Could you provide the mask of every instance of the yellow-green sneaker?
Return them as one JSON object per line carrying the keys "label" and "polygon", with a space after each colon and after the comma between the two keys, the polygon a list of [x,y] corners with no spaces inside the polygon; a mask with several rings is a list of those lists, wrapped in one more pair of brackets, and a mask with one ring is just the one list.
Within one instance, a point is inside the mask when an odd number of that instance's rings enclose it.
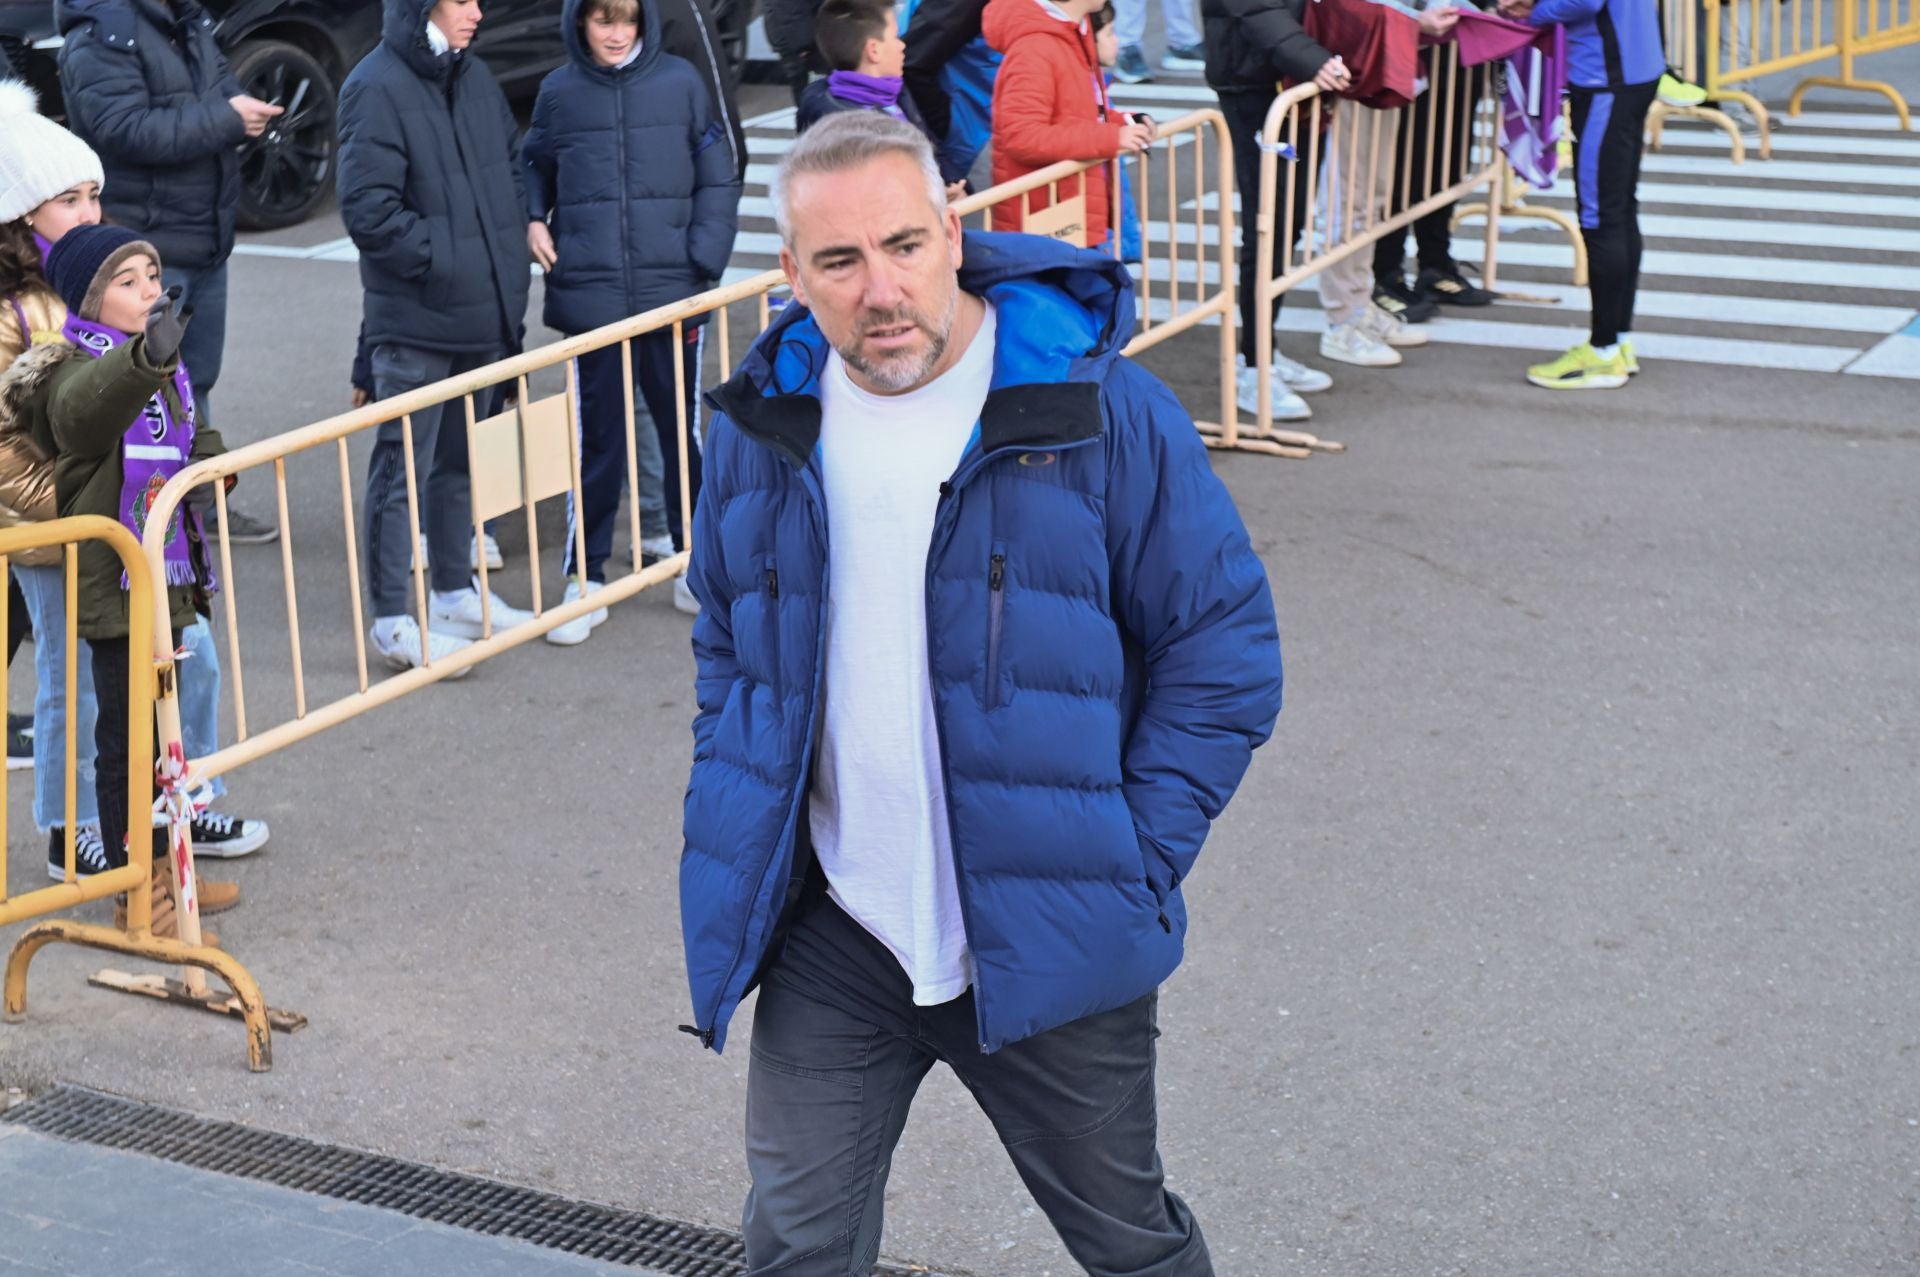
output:
{"label": "yellow-green sneaker", "polygon": [[1636,376],[1640,373],[1640,367],[1635,350],[1631,341],[1621,340],[1620,345],[1620,354],[1629,377]]}
{"label": "yellow-green sneaker", "polygon": [[1702,106],[1707,100],[1707,93],[1704,88],[1681,79],[1670,73],[1663,73],[1658,82],[1657,95],[1660,101],[1670,106],[1684,108]]}
{"label": "yellow-green sneaker", "polygon": [[1526,378],[1533,385],[1552,390],[1590,390],[1618,388],[1625,385],[1629,375],[1624,357],[1617,352],[1611,359],[1604,358],[1588,343],[1582,343],[1552,362],[1529,367]]}

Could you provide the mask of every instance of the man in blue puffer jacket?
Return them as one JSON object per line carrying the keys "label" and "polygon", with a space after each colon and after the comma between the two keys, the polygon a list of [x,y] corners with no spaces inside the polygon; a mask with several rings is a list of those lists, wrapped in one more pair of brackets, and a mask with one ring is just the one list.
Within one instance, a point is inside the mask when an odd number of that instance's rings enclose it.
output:
{"label": "man in blue puffer jacket", "polygon": [[[547,274],[545,322],[565,334],[579,334],[691,296],[715,284],[724,272],[735,238],[740,187],[725,128],[712,114],[707,89],[692,64],[664,51],[654,0],[565,0],[561,24],[572,60],[543,79],[522,151],[528,197],[528,247]],[[626,395],[622,351],[617,345],[577,360],[582,450],[582,510],[587,590],[603,584],[626,467]],[[680,412],[687,414],[688,505],[697,500],[702,473],[695,438],[701,316],[689,321],[678,344],[671,327],[645,334],[630,343],[634,389],[652,415],[666,486],[666,520],[677,549],[686,547],[680,496]],[[549,638],[564,645],[582,641],[603,612],[555,631]],[[572,535],[566,539],[570,597],[580,588]],[[676,363],[686,399],[676,402]]]}
{"label": "man in blue puffer jacket", "polygon": [[692,555],[698,702],[681,874],[683,928],[698,1038],[719,1050],[735,1007],[758,984],[746,1118],[751,1190],[743,1219],[749,1273],[803,1277],[864,1275],[878,1250],[886,1172],[915,1088],[935,1062],[946,1062],[975,1095],[1069,1251],[1089,1272],[1194,1277],[1213,1272],[1194,1216],[1162,1183],[1152,1085],[1155,991],[1180,962],[1187,922],[1179,886],[1280,708],[1277,626],[1264,570],[1187,414],[1161,383],[1118,354],[1135,320],[1127,271],[1103,255],[1024,235],[962,234],[924,136],[879,112],[832,115],[795,142],[771,192],[795,299],[718,392]]}

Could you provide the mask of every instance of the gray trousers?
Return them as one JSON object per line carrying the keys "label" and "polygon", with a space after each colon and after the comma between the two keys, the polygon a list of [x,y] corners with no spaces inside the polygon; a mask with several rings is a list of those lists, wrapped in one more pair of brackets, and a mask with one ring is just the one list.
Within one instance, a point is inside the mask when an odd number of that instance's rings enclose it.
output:
{"label": "gray trousers", "polygon": [[[461,399],[457,398],[411,416],[421,527],[428,539],[430,588],[445,593],[470,588],[472,520],[465,417]],[[414,545],[410,532],[402,420],[380,424],[369,466],[365,502],[367,587],[373,618],[407,615]],[[448,352],[384,343],[374,346],[371,357],[375,399],[386,399],[501,359],[502,351]]]}
{"label": "gray trousers", "polygon": [[1156,993],[986,1054],[979,1052],[972,991],[939,1007],[915,1007],[908,979],[889,951],[820,892],[812,889],[779,957],[762,982],[753,1023],[746,1120],[747,1157],[752,1180],[742,1223],[749,1277],[865,1277],[878,1255],[889,1165],[918,1085],[937,1061],[950,1066],[989,1117],[1020,1176],[1078,1264],[1093,1277],[1211,1277],[1213,1270],[1199,1226],[1182,1200],[1165,1189],[1156,1143],[1154,1076]]}

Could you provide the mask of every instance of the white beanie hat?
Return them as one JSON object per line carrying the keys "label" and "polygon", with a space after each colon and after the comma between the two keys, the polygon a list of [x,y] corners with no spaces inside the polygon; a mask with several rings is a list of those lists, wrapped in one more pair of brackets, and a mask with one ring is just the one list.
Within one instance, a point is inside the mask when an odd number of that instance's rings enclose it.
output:
{"label": "white beanie hat", "polygon": [[11,222],[26,215],[42,203],[84,182],[105,183],[101,160],[87,144],[66,129],[37,113],[37,96],[30,86],[17,79],[0,80],[0,223]]}

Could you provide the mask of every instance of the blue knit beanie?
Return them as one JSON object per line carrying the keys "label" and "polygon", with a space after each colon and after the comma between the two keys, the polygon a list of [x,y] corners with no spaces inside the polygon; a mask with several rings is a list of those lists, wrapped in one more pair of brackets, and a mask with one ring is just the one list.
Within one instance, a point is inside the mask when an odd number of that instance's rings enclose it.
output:
{"label": "blue knit beanie", "polygon": [[162,263],[155,247],[128,229],[108,225],[80,225],[63,235],[46,255],[43,267],[44,278],[72,312],[89,321],[98,322],[105,289],[122,263],[136,254],[148,255],[158,268]]}

